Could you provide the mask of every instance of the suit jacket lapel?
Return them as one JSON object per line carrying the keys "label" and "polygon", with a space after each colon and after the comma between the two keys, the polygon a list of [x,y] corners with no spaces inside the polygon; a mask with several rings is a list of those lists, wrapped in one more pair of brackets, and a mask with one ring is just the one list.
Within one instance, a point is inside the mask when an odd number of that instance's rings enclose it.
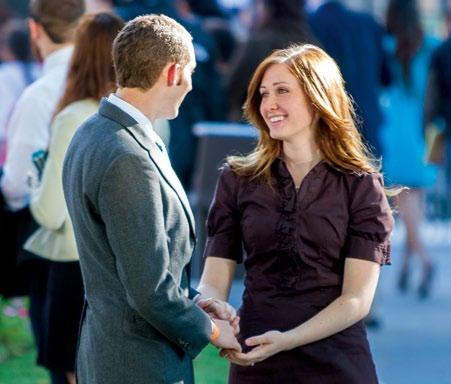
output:
{"label": "suit jacket lapel", "polygon": [[151,160],[156,166],[162,177],[176,193],[181,203],[188,218],[193,235],[195,238],[195,226],[194,217],[187,197],[183,187],[171,166],[168,160],[164,158],[164,155],[156,145],[149,137],[146,133],[144,127],[142,127],[130,116],[119,108],[109,102],[105,98],[100,102],[99,113],[100,114],[113,120],[124,126],[130,134],[137,142],[141,147],[147,151]]}

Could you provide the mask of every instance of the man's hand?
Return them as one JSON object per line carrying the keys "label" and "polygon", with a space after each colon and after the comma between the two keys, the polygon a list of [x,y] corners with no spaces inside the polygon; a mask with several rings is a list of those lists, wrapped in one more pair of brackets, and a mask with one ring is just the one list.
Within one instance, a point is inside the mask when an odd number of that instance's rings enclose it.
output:
{"label": "man's hand", "polygon": [[255,362],[260,362],[275,354],[290,348],[287,339],[286,334],[278,331],[270,331],[260,335],[246,339],[246,345],[256,347],[247,353],[243,353],[230,350],[222,350],[220,354],[234,364],[245,366],[253,366]]}
{"label": "man's hand", "polygon": [[234,334],[237,335],[239,332],[239,318],[236,314],[235,309],[228,303],[217,299],[210,298],[206,299],[201,299],[196,302],[198,306],[202,309],[211,317],[215,319],[227,320],[234,330]]}
{"label": "man's hand", "polygon": [[216,325],[219,329],[219,335],[216,339],[212,341],[212,344],[219,348],[230,350],[234,352],[241,352],[241,347],[236,338],[234,332],[233,328],[228,321],[224,320],[215,319],[214,321]]}

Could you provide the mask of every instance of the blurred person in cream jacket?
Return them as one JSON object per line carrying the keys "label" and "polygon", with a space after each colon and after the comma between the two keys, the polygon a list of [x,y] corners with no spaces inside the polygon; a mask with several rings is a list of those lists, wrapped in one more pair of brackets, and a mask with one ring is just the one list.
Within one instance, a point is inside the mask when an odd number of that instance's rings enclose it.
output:
{"label": "blurred person in cream jacket", "polygon": [[33,192],[30,205],[31,212],[40,227],[26,242],[25,249],[50,261],[49,275],[43,315],[44,319],[43,350],[38,357],[38,363],[52,371],[60,373],[59,378],[51,383],[75,383],[75,355],[77,347],[78,333],[84,298],[84,291],[78,253],[72,225],[64,198],[62,180],[62,168],[67,148],[79,126],[97,111],[99,100],[115,88],[115,77],[112,63],[111,52],[113,40],[123,25],[122,20],[109,12],[85,16],[77,30],[73,56],[70,64],[65,91],[56,109],[50,132],[51,137],[47,157],[44,163],[40,182]]}

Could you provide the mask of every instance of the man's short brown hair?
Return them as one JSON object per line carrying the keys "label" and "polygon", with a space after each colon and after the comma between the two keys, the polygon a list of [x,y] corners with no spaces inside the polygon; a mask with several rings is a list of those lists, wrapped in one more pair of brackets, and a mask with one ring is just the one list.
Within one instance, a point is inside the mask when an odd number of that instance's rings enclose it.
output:
{"label": "man's short brown hair", "polygon": [[69,42],[73,40],[75,31],[79,21],[85,10],[85,0],[31,0],[29,8],[30,10],[30,17],[43,26],[44,30],[52,41],[53,42],[59,44]]}
{"label": "man's short brown hair", "polygon": [[184,66],[190,61],[189,48],[192,38],[185,28],[174,20],[164,15],[147,15],[137,17],[126,24],[115,40],[113,46],[113,58],[117,82],[119,87],[149,89],[155,84],[165,66],[171,62]]}

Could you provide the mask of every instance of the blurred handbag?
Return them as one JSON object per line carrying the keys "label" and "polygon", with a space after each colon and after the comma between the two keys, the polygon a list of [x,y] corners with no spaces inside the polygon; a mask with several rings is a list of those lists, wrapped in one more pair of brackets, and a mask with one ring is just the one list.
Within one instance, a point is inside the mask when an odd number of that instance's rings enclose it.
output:
{"label": "blurred handbag", "polygon": [[432,164],[439,165],[443,165],[445,160],[445,132],[437,127],[435,124],[429,124],[426,129],[426,143],[427,147],[426,152],[426,162]]}

